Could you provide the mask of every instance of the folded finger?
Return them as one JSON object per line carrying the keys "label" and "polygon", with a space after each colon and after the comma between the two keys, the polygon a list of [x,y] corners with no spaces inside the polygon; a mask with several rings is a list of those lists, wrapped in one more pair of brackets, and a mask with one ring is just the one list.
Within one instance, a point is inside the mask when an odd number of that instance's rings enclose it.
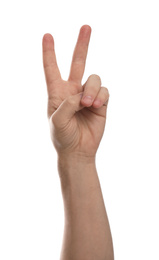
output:
{"label": "folded finger", "polygon": [[92,105],[94,108],[99,108],[103,106],[104,105],[106,106],[108,102],[109,97],[109,93],[107,88],[102,86],[100,89],[100,90],[97,95]]}
{"label": "folded finger", "polygon": [[96,97],[101,87],[101,80],[99,76],[95,74],[92,74],[88,79],[84,85],[84,89],[83,94],[81,101],[82,104],[87,107],[90,107],[94,101],[94,100]]}

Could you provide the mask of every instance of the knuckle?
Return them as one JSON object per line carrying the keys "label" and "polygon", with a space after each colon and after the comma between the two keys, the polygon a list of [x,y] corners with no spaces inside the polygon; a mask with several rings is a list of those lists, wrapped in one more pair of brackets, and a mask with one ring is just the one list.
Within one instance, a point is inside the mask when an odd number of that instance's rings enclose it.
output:
{"label": "knuckle", "polygon": [[108,99],[110,95],[108,89],[106,87],[102,87],[102,92],[104,92],[104,96],[108,97]]}
{"label": "knuckle", "polygon": [[99,75],[95,74],[92,74],[88,77],[91,78],[95,79],[101,82],[101,79]]}

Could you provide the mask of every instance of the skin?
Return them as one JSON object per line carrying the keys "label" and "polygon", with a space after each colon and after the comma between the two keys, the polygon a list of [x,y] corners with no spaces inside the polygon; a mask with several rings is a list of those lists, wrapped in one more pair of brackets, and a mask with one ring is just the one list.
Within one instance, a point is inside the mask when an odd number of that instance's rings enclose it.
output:
{"label": "skin", "polygon": [[[95,74],[91,74],[83,86],[81,83],[85,68],[87,54],[91,33],[91,27],[88,25],[83,25],[80,29],[76,45],[73,54],[69,77],[67,81],[62,79],[57,63],[55,52],[53,36],[48,33],[44,35],[42,40],[43,54],[43,63],[48,95],[48,104],[47,113],[50,129],[51,139],[58,155],[58,170],[60,179],[64,205],[65,219],[65,225],[62,249],[60,259],[65,260],[114,260],[112,239],[108,220],[97,173],[95,160],[97,150],[104,132],[106,121],[107,104],[109,99],[109,93],[107,88],[102,86],[100,77]],[[84,98],[87,96],[92,97],[87,100]]]}

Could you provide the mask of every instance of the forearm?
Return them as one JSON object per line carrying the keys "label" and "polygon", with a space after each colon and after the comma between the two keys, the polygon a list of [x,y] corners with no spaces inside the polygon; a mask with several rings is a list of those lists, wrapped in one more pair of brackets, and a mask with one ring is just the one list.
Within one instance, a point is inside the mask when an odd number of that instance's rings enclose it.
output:
{"label": "forearm", "polygon": [[68,156],[58,156],[58,169],[61,181],[61,187],[63,196],[65,216],[65,223],[63,243],[61,256],[61,260],[113,260],[113,248],[111,234],[108,220],[105,208],[95,163],[95,159],[91,159],[72,156],[69,159]]}

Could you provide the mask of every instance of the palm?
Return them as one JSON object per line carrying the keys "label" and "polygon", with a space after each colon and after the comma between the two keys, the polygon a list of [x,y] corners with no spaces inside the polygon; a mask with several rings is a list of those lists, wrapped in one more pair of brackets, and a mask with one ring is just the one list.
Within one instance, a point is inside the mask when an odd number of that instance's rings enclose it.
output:
{"label": "palm", "polygon": [[[79,37],[74,52],[70,73],[68,81],[63,80],[57,65],[54,48],[54,43],[52,38],[47,39],[47,41],[43,42],[43,56],[45,75],[47,84],[48,96],[48,119],[52,115],[64,100],[70,96],[84,91],[84,88],[81,83],[84,71],[86,58],[90,36],[91,31],[89,27],[83,25],[83,30],[80,31]],[[95,108],[93,106],[89,107],[85,107],[81,110],[77,112],[70,122],[69,131],[68,135],[77,137],[78,146],[86,147],[86,149],[95,150],[99,144],[101,138],[104,131],[105,124],[106,118],[106,107]]]}

